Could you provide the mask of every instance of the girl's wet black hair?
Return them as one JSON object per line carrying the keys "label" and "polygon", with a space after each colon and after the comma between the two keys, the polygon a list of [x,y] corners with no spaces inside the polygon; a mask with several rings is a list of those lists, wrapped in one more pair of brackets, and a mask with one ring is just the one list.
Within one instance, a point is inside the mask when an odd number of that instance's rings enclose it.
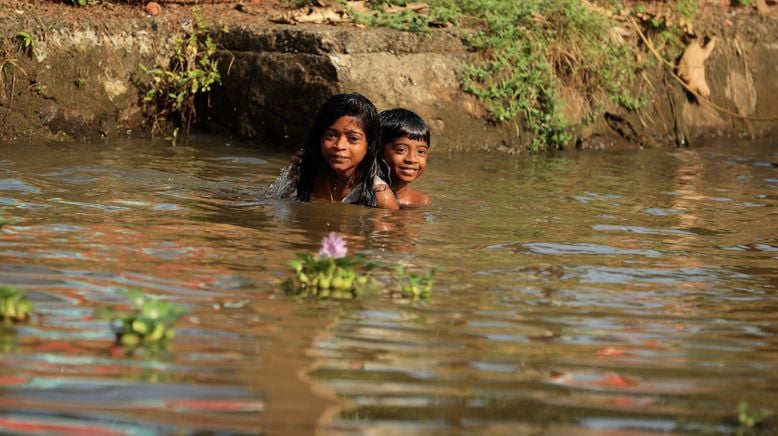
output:
{"label": "girl's wet black hair", "polygon": [[385,144],[401,137],[406,137],[412,140],[423,141],[430,147],[430,131],[428,126],[422,118],[414,112],[403,108],[396,108],[383,111],[379,114],[381,129],[381,143]]}
{"label": "girl's wet black hair", "polygon": [[355,172],[358,179],[357,185],[362,187],[362,192],[358,204],[372,207],[376,207],[376,199],[374,187],[374,180],[377,175],[388,182],[388,168],[378,156],[381,147],[380,124],[377,110],[371,101],[362,95],[355,93],[334,95],[319,108],[309,133],[302,160],[301,173],[297,188],[297,199],[303,201],[309,201],[318,173],[328,166],[321,153],[321,140],[326,130],[340,118],[344,116],[352,116],[356,118],[364,131],[367,142],[367,153]]}

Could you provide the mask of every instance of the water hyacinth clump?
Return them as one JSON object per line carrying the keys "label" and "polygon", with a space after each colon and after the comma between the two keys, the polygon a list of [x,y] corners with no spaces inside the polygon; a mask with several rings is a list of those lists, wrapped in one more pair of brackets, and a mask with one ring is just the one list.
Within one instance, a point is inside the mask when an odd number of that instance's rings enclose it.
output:
{"label": "water hyacinth clump", "polygon": [[174,325],[187,311],[184,307],[161,299],[151,298],[138,289],[134,289],[125,292],[127,297],[131,300],[132,306],[131,311],[118,311],[108,308],[100,310],[100,316],[109,319],[111,328],[115,334],[117,343],[128,348],[133,348],[138,346],[157,347],[166,345],[175,335]]}
{"label": "water hyacinth clump", "polygon": [[297,258],[289,261],[289,265],[294,269],[295,275],[284,282],[284,289],[288,292],[303,296],[310,296],[318,298],[350,299],[356,297],[372,283],[369,273],[376,265],[367,262],[363,255],[348,255],[348,249],[345,241],[336,232],[331,232],[328,236],[324,237],[319,251],[317,255],[298,253]]}
{"label": "water hyacinth clump", "polygon": [[434,276],[439,268],[434,268],[426,273],[419,273],[408,271],[402,266],[398,266],[395,270],[396,277],[398,278],[399,284],[398,288],[391,294],[401,298],[422,299],[427,298],[430,296],[434,282]]}
{"label": "water hyacinth clump", "polygon": [[11,287],[0,286],[0,317],[4,325],[9,325],[12,323],[25,322],[29,320],[32,310],[32,305],[27,299],[23,290],[17,288]]}

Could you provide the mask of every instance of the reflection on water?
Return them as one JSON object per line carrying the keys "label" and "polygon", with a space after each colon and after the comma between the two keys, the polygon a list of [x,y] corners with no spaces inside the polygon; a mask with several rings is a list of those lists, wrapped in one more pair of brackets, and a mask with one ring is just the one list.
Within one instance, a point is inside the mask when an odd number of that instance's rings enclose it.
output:
{"label": "reflection on water", "polygon": [[[131,141],[108,144],[3,144],[0,159],[0,215],[15,220],[0,230],[0,284],[23,287],[38,309],[34,323],[0,331],[0,432],[133,434],[222,432],[283,434],[393,432],[437,433],[468,432],[638,432],[705,433],[738,431],[737,404],[745,400],[752,412],[771,412],[760,431],[775,429],[778,399],[778,152],[772,145],[722,143],[696,149],[576,154],[508,159],[501,156],[435,155],[418,187],[434,196],[430,210],[386,212],[339,204],[301,204],[280,198],[270,186],[287,163],[288,153],[224,143],[222,138],[200,138],[189,146]],[[429,301],[402,304],[377,294],[349,302],[299,302],[274,292],[274,284],[287,273],[286,261],[299,251],[312,251],[329,230],[343,233],[351,248],[388,264],[445,268]],[[119,302],[124,287],[137,287],[189,307],[170,351],[126,357],[112,345],[112,333],[93,310]]]}

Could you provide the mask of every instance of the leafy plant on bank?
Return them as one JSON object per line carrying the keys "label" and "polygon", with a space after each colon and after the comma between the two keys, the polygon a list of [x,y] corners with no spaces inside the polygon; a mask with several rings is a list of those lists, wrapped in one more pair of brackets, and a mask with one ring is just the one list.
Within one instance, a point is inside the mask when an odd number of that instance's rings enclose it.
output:
{"label": "leafy plant on bank", "polygon": [[29,56],[33,53],[34,50],[37,43],[34,37],[28,32],[24,31],[19,31],[16,36],[16,40],[20,51]]}
{"label": "leafy plant on bank", "polygon": [[175,332],[174,326],[187,311],[184,307],[165,300],[147,296],[138,288],[124,291],[125,296],[131,301],[131,308],[127,310],[116,310],[112,308],[102,308],[97,312],[100,317],[110,320],[110,326],[116,337],[116,343],[130,349],[141,346],[149,348],[158,348],[166,346],[169,341],[173,339]]}
{"label": "leafy plant on bank", "polygon": [[[636,85],[641,70],[648,62],[638,59],[633,50],[633,41],[625,41],[613,30],[627,23],[620,11],[626,10],[622,1],[587,2],[583,0],[534,0],[516,1],[494,0],[429,0],[429,15],[387,14],[387,6],[405,3],[398,0],[374,0],[366,2],[377,14],[357,15],[357,21],[368,25],[389,27],[413,31],[425,31],[431,23],[449,22],[459,29],[468,29],[462,35],[475,51],[475,60],[467,67],[463,83],[464,90],[474,95],[485,104],[493,121],[514,123],[519,131],[519,119],[532,134],[530,149],[536,151],[559,148],[572,141],[572,124],[563,116],[564,108],[558,89],[568,88],[585,98],[587,105],[583,123],[594,121],[604,110],[603,95],[627,110],[636,111],[646,103],[647,97]],[[697,9],[697,0],[678,0],[672,7],[672,14],[678,21],[654,20],[655,34],[662,46],[682,48],[683,21],[691,22]]]}
{"label": "leafy plant on bank", "polygon": [[532,133],[531,151],[562,148],[572,140],[570,123],[563,115],[564,107],[557,90],[564,86],[571,88],[584,97],[590,109],[585,119],[592,120],[603,111],[601,94],[630,110],[635,110],[641,106],[641,95],[631,95],[628,91],[635,80],[636,61],[630,47],[612,32],[616,22],[579,0],[543,0],[531,2],[508,2],[490,5],[485,16],[485,25],[468,39],[478,53],[478,60],[466,71],[465,89],[484,101],[495,121],[510,121],[521,115],[524,127]]}
{"label": "leafy plant on bank", "polygon": [[196,7],[193,11],[195,17],[192,29],[173,38],[174,56],[167,68],[148,68],[143,65],[141,67],[151,81],[145,85],[145,94],[143,100],[148,109],[148,116],[152,133],[163,133],[167,130],[165,122],[171,122],[175,125],[174,136],[177,136],[179,127],[187,135],[196,116],[195,98],[200,94],[209,92],[214,84],[220,83],[221,77],[218,68],[218,62],[214,57],[217,46],[208,33],[208,28],[198,9]]}
{"label": "leafy plant on bank", "polygon": [[637,19],[644,33],[650,38],[655,49],[666,59],[678,59],[684,50],[686,37],[694,33],[692,26],[698,7],[698,0],[680,0],[675,2],[672,7],[665,10],[650,12],[642,5],[638,5],[632,13]]}
{"label": "leafy plant on bank", "polygon": [[430,27],[439,27],[452,22],[461,14],[455,0],[439,0],[431,2],[427,9],[425,14],[421,14],[411,9],[402,8],[410,3],[403,0],[372,0],[365,3],[366,8],[372,9],[372,13],[353,13],[355,23],[373,27],[385,27],[399,30],[415,32],[427,32]]}
{"label": "leafy plant on bank", "polygon": [[13,324],[11,323],[25,322],[29,319],[32,312],[33,306],[27,298],[23,290],[14,287],[0,286],[0,318],[5,326]]}

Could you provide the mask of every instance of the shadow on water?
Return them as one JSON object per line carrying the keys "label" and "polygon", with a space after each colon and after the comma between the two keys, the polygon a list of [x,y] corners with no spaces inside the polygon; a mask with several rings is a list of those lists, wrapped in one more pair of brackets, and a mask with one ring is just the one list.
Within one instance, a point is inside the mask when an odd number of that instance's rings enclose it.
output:
{"label": "shadow on water", "polygon": [[[703,148],[602,154],[569,152],[550,157],[434,155],[418,187],[435,198],[429,210],[390,212],[337,204],[301,204],[276,195],[283,187],[272,184],[288,162],[288,154],[204,136],[185,146],[133,141],[102,144],[6,144],[0,157],[0,215],[15,220],[0,230],[0,284],[22,287],[37,306],[34,321],[0,333],[0,432],[135,434],[199,433],[284,434],[397,432],[450,434],[454,432],[549,433],[589,432],[704,433],[748,431],[737,421],[737,404],[744,401],[753,415],[767,414],[757,432],[776,426],[778,373],[778,247],[777,220],[778,154],[772,144],[711,144]],[[321,237],[332,230],[343,234],[351,249],[381,262],[421,269],[444,267],[431,299],[412,303],[393,301],[381,292],[348,303],[298,301],[275,291],[295,253],[316,251]],[[169,351],[127,356],[113,345],[112,332],[94,310],[121,302],[120,289],[133,286],[187,306],[189,310]]]}

